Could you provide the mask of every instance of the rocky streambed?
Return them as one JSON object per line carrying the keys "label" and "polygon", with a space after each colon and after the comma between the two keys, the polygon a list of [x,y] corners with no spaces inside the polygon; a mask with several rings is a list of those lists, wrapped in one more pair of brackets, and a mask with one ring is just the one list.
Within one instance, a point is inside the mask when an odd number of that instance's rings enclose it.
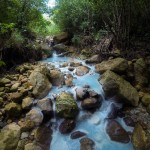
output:
{"label": "rocky streambed", "polygon": [[[150,120],[149,110],[150,104],[150,96],[148,91],[146,88],[144,91],[140,90],[143,84],[147,84],[147,77],[143,76],[140,69],[137,65],[141,64],[141,60],[134,60],[132,63],[122,58],[118,58],[109,60],[96,65],[89,65],[80,60],[68,57],[58,57],[55,55],[35,65],[25,64],[16,68],[18,73],[6,75],[0,79],[0,126],[1,130],[0,135],[0,150],[7,150],[75,150],[137,150],[149,150],[149,144],[150,132],[149,128]],[[132,65],[138,68],[137,69],[138,75],[135,76],[132,71],[133,70]],[[136,88],[129,82],[135,78],[137,83]],[[141,82],[140,74],[143,77]]]}

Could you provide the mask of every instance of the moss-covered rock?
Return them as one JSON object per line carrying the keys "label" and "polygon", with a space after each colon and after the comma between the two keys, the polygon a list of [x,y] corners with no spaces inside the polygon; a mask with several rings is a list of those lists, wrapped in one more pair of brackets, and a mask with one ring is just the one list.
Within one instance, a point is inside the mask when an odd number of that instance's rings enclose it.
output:
{"label": "moss-covered rock", "polygon": [[12,103],[7,103],[9,104],[5,105],[5,108],[4,108],[6,112],[7,115],[11,117],[17,117],[21,115],[21,112],[22,110],[20,105],[13,102],[10,102]]}
{"label": "moss-covered rock", "polygon": [[8,125],[3,128],[0,133],[0,150],[15,150],[17,146],[20,136],[21,132],[20,128],[16,123],[12,123]]}
{"label": "moss-covered rock", "polygon": [[78,108],[77,104],[74,99],[72,95],[69,93],[62,92],[56,99],[56,111],[58,115],[64,118],[75,118],[77,116],[78,112]]}
{"label": "moss-covered rock", "polygon": [[134,64],[134,69],[135,79],[136,85],[140,87],[141,85],[141,87],[147,85],[149,81],[148,80],[149,75],[147,69],[148,71],[147,66],[143,58],[141,58],[137,60]]}
{"label": "moss-covered rock", "polygon": [[69,34],[67,32],[63,32],[57,35],[55,35],[53,39],[56,44],[60,43],[65,42],[69,39]]}
{"label": "moss-covered rock", "polygon": [[133,106],[138,106],[139,98],[138,92],[136,90],[130,83],[125,80],[120,76],[111,71],[107,71],[101,76],[100,81],[101,85],[102,84],[106,97],[111,97],[115,96],[117,98],[115,99],[121,100],[121,102],[132,105]]}
{"label": "moss-covered rock", "polygon": [[50,78],[52,85],[57,86],[63,85],[64,81],[64,76],[60,71],[55,69],[56,70],[51,70],[50,73]]}
{"label": "moss-covered rock", "polygon": [[43,150],[40,146],[35,143],[29,143],[25,145],[24,150]]}
{"label": "moss-covered rock", "polygon": [[9,99],[14,102],[17,103],[21,103],[22,102],[23,94],[20,92],[16,92],[14,93],[10,93],[8,99]]}
{"label": "moss-covered rock", "polygon": [[6,78],[2,78],[0,81],[0,85],[3,85],[8,84],[12,81],[11,80]]}
{"label": "moss-covered rock", "polygon": [[145,95],[141,98],[143,99],[141,100],[143,105],[148,106],[150,103],[150,94],[146,93],[148,94],[143,94]]}
{"label": "moss-covered rock", "polygon": [[122,73],[126,71],[128,67],[128,63],[127,60],[126,60],[122,58],[115,58],[117,59],[107,60],[109,61],[104,61],[99,64],[96,65],[96,71],[99,73],[103,73],[108,70],[110,70],[116,73]]}
{"label": "moss-covered rock", "polygon": [[48,78],[50,74],[48,69],[47,68],[43,66],[39,66],[39,68],[37,68],[33,71],[29,77],[29,80],[31,81],[29,81],[33,87],[33,93],[36,98],[41,98],[45,97],[48,93],[52,86],[52,85],[49,80]]}
{"label": "moss-covered rock", "polygon": [[149,139],[147,135],[146,137],[146,132],[145,132],[142,127],[139,123],[137,124],[136,125],[133,132],[132,139],[133,146],[135,150],[149,150],[150,146],[150,139]]}

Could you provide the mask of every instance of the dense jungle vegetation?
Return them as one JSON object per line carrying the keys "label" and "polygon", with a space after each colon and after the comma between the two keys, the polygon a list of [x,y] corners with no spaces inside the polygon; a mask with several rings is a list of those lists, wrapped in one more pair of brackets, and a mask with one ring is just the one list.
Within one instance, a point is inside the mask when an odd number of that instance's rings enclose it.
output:
{"label": "dense jungle vegetation", "polygon": [[[134,52],[139,48],[142,53],[149,52],[150,28],[150,1],[148,0],[70,0],[56,0],[57,5],[53,8],[50,9],[47,4],[49,0],[1,0],[0,3],[0,66],[6,65],[10,67],[19,63],[26,61],[39,60],[41,57],[41,45],[35,41],[36,39],[43,38],[48,35],[53,35],[59,32],[64,31],[69,33],[72,37],[71,43],[80,47],[89,45],[96,44],[106,35],[113,35],[113,48],[117,48],[123,51]],[[50,19],[45,19],[42,14],[48,14],[50,17]],[[86,45],[83,39],[86,37],[88,39]]]}

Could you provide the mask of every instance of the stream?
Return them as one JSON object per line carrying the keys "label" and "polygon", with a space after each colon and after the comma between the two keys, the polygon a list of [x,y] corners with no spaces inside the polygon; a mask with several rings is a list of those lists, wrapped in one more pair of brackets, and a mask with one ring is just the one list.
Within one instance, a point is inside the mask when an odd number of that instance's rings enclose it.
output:
{"label": "stream", "polygon": [[[107,102],[104,98],[104,95],[102,87],[98,80],[101,76],[99,74],[95,72],[95,68],[94,65],[87,65],[84,61],[77,59],[69,57],[58,57],[54,52],[53,57],[52,57],[45,60],[43,62],[47,64],[51,64],[58,68],[65,74],[72,74],[74,78],[73,81],[74,86],[72,87],[68,87],[64,85],[61,87],[62,88],[53,86],[53,88],[52,88],[47,96],[48,98],[52,98],[54,94],[58,94],[62,92],[63,91],[67,92],[71,92],[74,96],[75,100],[76,98],[75,89],[78,87],[82,87],[86,85],[89,85],[92,90],[103,96],[103,101],[101,107],[98,109],[93,113],[88,112],[83,110],[80,106],[80,102],[78,102],[77,101],[80,112],[76,120],[76,128],[72,131],[81,131],[87,134],[85,136],[91,139],[95,142],[94,150],[133,150],[133,146],[132,146],[131,142],[124,144],[117,142],[111,141],[105,130],[107,123],[107,116],[110,111],[110,107],[113,102],[111,101],[113,100],[107,100]],[[55,118],[51,119],[53,132],[51,145],[50,146],[50,150],[79,150],[80,148],[80,142],[79,142],[81,138],[77,139],[72,139],[70,138],[70,134],[61,134],[58,129],[59,125],[62,120],[61,118],[57,119],[57,117],[53,117]],[[68,66],[66,67],[60,67],[63,63],[68,62],[73,62],[71,61],[80,62],[85,66],[89,67],[90,69],[89,73],[83,76],[78,76],[75,74],[75,70],[71,72],[71,71],[68,70]],[[126,126],[122,118],[115,119],[119,122],[126,131],[133,131],[133,128],[131,127]],[[55,104],[53,107],[54,107],[55,110]]]}

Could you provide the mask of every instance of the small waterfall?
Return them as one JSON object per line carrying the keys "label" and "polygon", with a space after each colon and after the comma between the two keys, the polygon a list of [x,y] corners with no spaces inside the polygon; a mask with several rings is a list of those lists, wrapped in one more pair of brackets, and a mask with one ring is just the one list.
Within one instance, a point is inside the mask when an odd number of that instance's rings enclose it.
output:
{"label": "small waterfall", "polygon": [[53,51],[52,57],[55,58],[58,56],[56,52],[57,51]]}

